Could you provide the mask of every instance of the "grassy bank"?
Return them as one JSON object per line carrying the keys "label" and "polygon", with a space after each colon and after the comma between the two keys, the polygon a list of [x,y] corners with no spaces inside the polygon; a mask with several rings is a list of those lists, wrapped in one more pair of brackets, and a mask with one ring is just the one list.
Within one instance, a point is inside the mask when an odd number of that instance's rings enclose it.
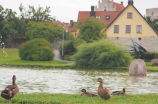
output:
{"label": "grassy bank", "polygon": [[[1,47],[0,52],[0,65],[8,65],[23,66],[37,66],[42,67],[40,66],[47,67],[73,67],[73,64],[71,62],[59,61],[55,60],[49,61],[28,61],[20,60],[18,53],[18,49],[12,48],[11,49],[9,48],[2,49]],[[146,62],[146,67],[148,71],[158,71],[158,67],[152,67],[150,62]],[[129,67],[114,67],[110,68],[106,68],[109,69],[121,69],[128,70]],[[6,54],[7,52],[7,56]]]}
{"label": "grassy bank", "polygon": [[18,49],[12,48],[10,49],[6,48],[4,49],[0,49],[0,65],[15,65],[30,66],[43,66],[50,67],[48,66],[53,67],[72,67],[72,64],[70,62],[66,62],[54,60],[50,61],[30,61],[20,60],[19,54],[18,53]]}
{"label": "grassy bank", "polygon": [[[78,94],[72,95],[74,94],[44,94],[40,93],[42,94],[19,94],[12,99],[12,103],[19,104],[158,104],[158,100],[157,99],[158,95],[154,94],[136,95],[130,95],[116,96],[118,95],[112,96],[112,98],[108,101],[104,100],[99,97],[91,97],[81,96]],[[2,98],[0,98],[0,104],[11,104],[8,101]]]}

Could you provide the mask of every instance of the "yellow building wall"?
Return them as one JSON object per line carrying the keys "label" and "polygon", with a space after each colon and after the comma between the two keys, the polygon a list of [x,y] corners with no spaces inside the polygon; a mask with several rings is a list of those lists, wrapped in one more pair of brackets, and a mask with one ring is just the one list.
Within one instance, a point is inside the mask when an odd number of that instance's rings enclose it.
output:
{"label": "yellow building wall", "polygon": [[69,34],[73,35],[74,38],[77,38],[77,32],[72,32]]}
{"label": "yellow building wall", "polygon": [[[144,19],[135,9],[132,5],[129,5],[122,13],[111,25],[106,31],[107,35],[107,37],[127,37],[129,38],[131,34],[132,38],[140,38],[144,37],[157,36],[157,34],[156,33]],[[142,33],[137,33],[136,28],[137,30],[137,25],[142,25]],[[119,33],[114,33],[114,25],[119,25]],[[126,33],[126,25],[131,25],[131,33]],[[128,19],[127,17],[127,13],[132,13],[132,19]]]}

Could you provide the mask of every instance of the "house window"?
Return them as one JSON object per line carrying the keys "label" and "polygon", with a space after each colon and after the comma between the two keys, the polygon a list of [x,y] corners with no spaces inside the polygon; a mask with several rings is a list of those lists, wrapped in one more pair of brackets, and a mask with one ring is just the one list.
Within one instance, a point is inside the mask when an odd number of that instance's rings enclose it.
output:
{"label": "house window", "polygon": [[96,16],[97,19],[100,19],[100,16]]}
{"label": "house window", "polygon": [[110,18],[110,16],[108,14],[106,17],[106,20],[109,20]]}
{"label": "house window", "polygon": [[137,33],[142,33],[142,26],[141,25],[137,25]]}
{"label": "house window", "polygon": [[119,33],[119,25],[114,25],[114,33]]}
{"label": "house window", "polygon": [[126,25],[126,33],[131,33],[131,25]]}
{"label": "house window", "polygon": [[127,18],[132,18],[132,13],[127,13]]}
{"label": "house window", "polygon": [[153,11],[152,14],[153,16]]}

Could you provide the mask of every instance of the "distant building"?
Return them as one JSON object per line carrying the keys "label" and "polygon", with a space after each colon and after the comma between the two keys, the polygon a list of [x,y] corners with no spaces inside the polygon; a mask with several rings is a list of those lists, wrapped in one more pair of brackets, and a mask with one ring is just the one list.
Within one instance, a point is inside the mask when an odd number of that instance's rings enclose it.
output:
{"label": "distant building", "polygon": [[149,8],[151,9],[146,9],[146,16],[152,17],[151,18],[151,20],[158,19],[158,8]]}
{"label": "distant building", "polygon": [[102,2],[100,2],[100,0],[98,2],[98,9],[96,5],[95,7],[95,11],[122,11],[124,9],[123,2],[121,2],[121,4],[114,2],[112,1],[114,0],[109,1],[111,0],[102,0]]}
{"label": "distant building", "polygon": [[105,22],[106,25],[107,23],[107,26],[111,24],[111,23],[121,12],[124,8],[123,4],[124,3],[120,4],[113,2],[113,0],[112,1],[108,0],[102,0],[102,4],[99,0],[99,7],[97,8],[98,7],[91,6],[91,11],[79,11],[78,17],[78,21],[79,20],[90,17],[94,17],[99,19]]}
{"label": "distant building", "polygon": [[66,23],[58,21],[57,22],[54,18],[53,23],[56,24],[61,27],[64,27],[64,30],[67,30],[65,31],[70,33],[69,34],[74,36],[76,39],[77,35],[77,28],[76,30],[74,24],[77,23],[72,20],[70,20],[70,23]]}

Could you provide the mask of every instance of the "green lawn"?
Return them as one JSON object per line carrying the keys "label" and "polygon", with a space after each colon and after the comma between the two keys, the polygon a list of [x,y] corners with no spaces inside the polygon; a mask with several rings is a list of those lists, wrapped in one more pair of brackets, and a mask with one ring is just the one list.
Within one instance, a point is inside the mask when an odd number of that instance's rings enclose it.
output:
{"label": "green lawn", "polygon": [[[19,57],[18,53],[18,49],[16,48],[8,48],[2,49],[1,47],[0,52],[0,65],[14,65],[19,66],[17,65],[28,66],[37,66],[52,67],[74,67],[71,62],[66,62],[54,60],[50,61],[29,61],[21,60]],[[148,71],[158,71],[158,67],[152,67],[150,62],[146,62],[146,67]],[[128,67],[113,67],[111,68],[106,68],[109,69],[122,69],[127,70],[130,68]],[[5,51],[6,53],[4,53]],[[5,54],[7,53],[7,55]]]}
{"label": "green lawn", "polygon": [[[16,65],[31,66],[45,66],[49,67],[47,66],[56,67],[70,67],[73,65],[69,62],[66,62],[54,60],[50,61],[29,61],[21,60],[18,53],[18,49],[12,48],[11,49],[7,48],[3,49],[1,47],[0,52],[0,65]],[[6,54],[7,52],[7,56]]]}
{"label": "green lawn", "polygon": [[[158,104],[158,96],[157,94],[153,94],[135,95],[130,95],[116,96],[118,95],[112,96],[112,98],[111,99],[107,101],[102,99],[99,97],[93,97],[81,96],[78,94],[47,94],[42,93],[38,94],[19,94],[15,96],[12,100],[12,103],[17,104]],[[0,104],[11,104],[8,101],[0,97]]]}

